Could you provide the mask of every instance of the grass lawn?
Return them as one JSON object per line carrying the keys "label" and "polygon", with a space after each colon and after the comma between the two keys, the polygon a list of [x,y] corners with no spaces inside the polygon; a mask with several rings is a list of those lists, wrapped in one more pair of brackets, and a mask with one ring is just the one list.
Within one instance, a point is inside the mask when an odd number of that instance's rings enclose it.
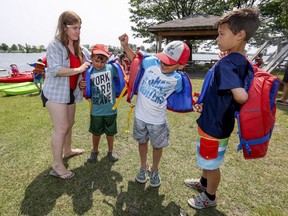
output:
{"label": "grass lawn", "polygon": [[[194,210],[188,206],[187,201],[194,194],[199,193],[187,187],[182,183],[185,178],[200,177],[201,171],[196,164],[195,148],[196,130],[195,121],[199,114],[195,113],[178,114],[168,111],[167,115],[171,132],[170,145],[164,149],[163,155],[160,165],[162,184],[159,188],[151,188],[147,185],[137,184],[134,179],[140,165],[138,153],[138,146],[131,136],[133,113],[131,117],[130,132],[127,131],[129,104],[123,100],[120,104],[118,116],[118,126],[119,132],[116,137],[115,149],[121,160],[113,164],[105,158],[107,147],[106,139],[102,138],[98,162],[94,164],[87,164],[86,160],[91,149],[91,136],[88,131],[89,119],[89,107],[86,101],[77,105],[76,120],[73,135],[73,146],[84,148],[86,153],[65,161],[70,170],[74,171],[76,175],[72,180],[64,181],[48,176],[51,169],[52,155],[50,145],[52,126],[46,109],[42,107],[39,95],[33,96],[16,96],[8,97],[0,93],[0,155],[1,171],[0,186],[1,190],[0,199],[0,215],[6,216],[15,215],[123,215],[155,216],[178,215],[180,211],[190,215],[242,215],[288,215],[288,175],[287,157],[288,147],[287,143],[288,107],[277,104],[277,118],[273,135],[271,139],[266,157],[255,160],[244,160],[241,152],[237,152],[238,138],[236,126],[231,138],[222,169],[222,177],[217,195],[218,199],[218,207],[202,210]],[[192,79],[194,91],[199,91],[203,80],[202,78]],[[151,161],[151,148],[149,148],[149,161]],[[283,94],[281,88],[279,95]]]}

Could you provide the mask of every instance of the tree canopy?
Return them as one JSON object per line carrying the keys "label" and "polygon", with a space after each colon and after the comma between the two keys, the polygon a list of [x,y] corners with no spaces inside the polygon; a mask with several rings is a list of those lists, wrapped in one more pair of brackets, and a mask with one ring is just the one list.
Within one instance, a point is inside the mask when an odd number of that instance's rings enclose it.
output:
{"label": "tree canopy", "polygon": [[283,34],[284,38],[288,38],[288,1],[286,0],[272,0],[274,1],[268,0],[264,0],[259,6],[264,22],[268,30],[269,28],[272,36],[276,34]]}
{"label": "tree canopy", "polygon": [[46,51],[46,47],[45,49],[44,45],[37,46],[33,45],[33,46],[26,44],[24,46],[20,44],[16,45],[17,44],[12,44],[10,48],[7,44],[3,43],[1,43],[0,46],[0,52],[12,52],[19,53],[17,52],[24,53],[37,53],[44,52]]}
{"label": "tree canopy", "polygon": [[130,21],[136,24],[131,27],[134,32],[133,37],[143,38],[145,43],[151,43],[155,42],[155,35],[147,31],[148,27],[172,20],[188,16],[192,14],[205,14],[221,16],[223,14],[234,9],[246,7],[258,7],[260,10],[260,18],[262,22],[261,26],[255,36],[255,43],[258,45],[262,44],[267,38],[271,38],[276,35],[279,36],[283,36],[287,38],[288,14],[288,4],[287,0],[233,0],[229,1],[223,0],[204,0],[206,1],[198,0],[129,0],[130,7],[129,10],[131,14]]}

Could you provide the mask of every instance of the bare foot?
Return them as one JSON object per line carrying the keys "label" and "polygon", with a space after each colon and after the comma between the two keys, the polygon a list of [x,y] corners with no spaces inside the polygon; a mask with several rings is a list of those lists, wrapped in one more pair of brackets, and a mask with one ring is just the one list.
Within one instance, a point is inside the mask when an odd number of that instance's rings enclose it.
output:
{"label": "bare foot", "polygon": [[71,152],[67,153],[64,154],[63,158],[66,159],[76,156],[80,155],[86,151],[84,149],[80,149],[76,148],[77,149],[71,149]]}

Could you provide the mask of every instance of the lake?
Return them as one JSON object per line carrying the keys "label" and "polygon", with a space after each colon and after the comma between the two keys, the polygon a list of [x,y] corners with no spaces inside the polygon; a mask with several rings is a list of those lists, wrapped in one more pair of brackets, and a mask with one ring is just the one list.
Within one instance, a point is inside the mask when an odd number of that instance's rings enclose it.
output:
{"label": "lake", "polygon": [[[43,57],[44,57],[46,53],[45,52],[43,53],[0,53],[0,69],[5,69],[6,71],[4,72],[0,71],[0,76],[2,76],[10,71],[10,64],[15,63],[18,67],[20,72],[28,70],[32,70],[33,68],[26,63],[32,63],[36,62],[38,58]],[[219,55],[215,54],[192,54],[192,59],[198,61],[202,60],[203,62],[213,60],[217,60]],[[264,60],[268,57],[264,56]]]}
{"label": "lake", "polygon": [[26,63],[34,63],[36,62],[38,58],[46,56],[45,55],[45,53],[0,53],[0,69],[4,69],[7,71],[0,71],[0,76],[2,76],[5,74],[7,74],[8,70],[10,73],[10,64],[12,64],[12,63],[17,65],[20,72],[28,70],[33,70],[33,68]]}
{"label": "lake", "polygon": [[[45,52],[43,53],[0,53],[0,69],[4,69],[8,71],[10,71],[10,64],[12,64],[12,63],[17,65],[19,69],[19,71],[31,70],[34,69],[27,64],[28,63],[32,63],[36,62],[38,58],[43,57],[44,57],[46,53]],[[203,60],[218,59],[218,56],[214,54],[193,54],[192,59],[195,60]]]}

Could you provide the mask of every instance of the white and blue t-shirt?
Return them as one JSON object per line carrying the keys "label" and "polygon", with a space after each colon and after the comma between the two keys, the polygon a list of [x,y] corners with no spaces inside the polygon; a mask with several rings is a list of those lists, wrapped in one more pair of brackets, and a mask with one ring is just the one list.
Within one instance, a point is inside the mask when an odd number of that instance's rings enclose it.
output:
{"label": "white and blue t-shirt", "polygon": [[161,69],[160,60],[154,56],[150,56],[143,59],[142,66],[145,71],[141,80],[139,84],[136,103],[135,117],[147,123],[152,124],[161,124],[165,123],[166,119],[166,111],[167,99],[174,91],[178,92],[182,90],[182,76],[175,71],[173,73],[167,74],[162,73]]}

